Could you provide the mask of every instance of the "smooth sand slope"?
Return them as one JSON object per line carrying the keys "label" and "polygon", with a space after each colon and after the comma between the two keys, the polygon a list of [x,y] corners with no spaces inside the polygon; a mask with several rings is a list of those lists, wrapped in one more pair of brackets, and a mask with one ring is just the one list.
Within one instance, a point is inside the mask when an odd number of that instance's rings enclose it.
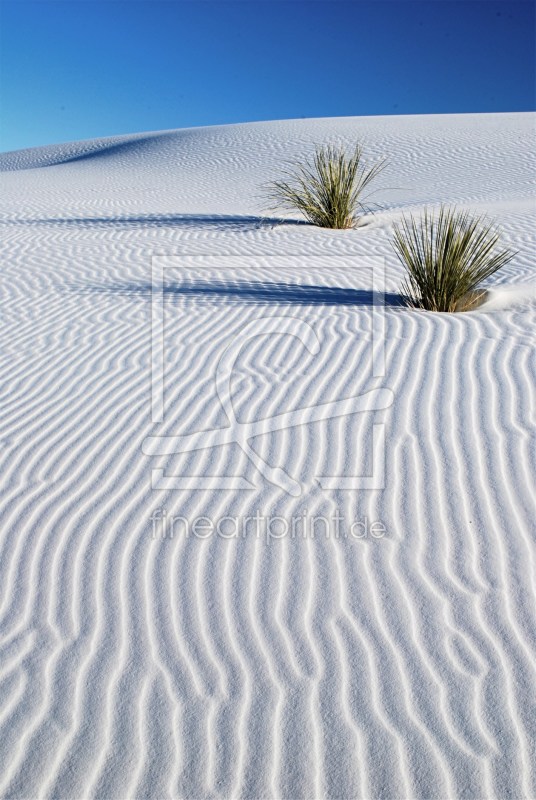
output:
{"label": "smooth sand slope", "polygon": [[[0,356],[2,368],[0,427],[0,796],[12,798],[536,798],[536,553],[535,340],[536,306],[534,114],[507,114],[286,121],[175,131],[61,145],[0,156]],[[479,311],[461,315],[427,314],[399,306],[401,271],[388,239],[403,211],[454,204],[496,216],[517,257],[490,282],[490,301]],[[326,141],[352,143],[358,138],[372,159],[387,155],[392,163],[377,185],[383,209],[356,231],[334,232],[272,219],[258,195],[261,183],[278,175],[283,161]],[[220,532],[184,535],[199,516],[220,524]],[[161,538],[163,514],[180,516],[173,540]],[[162,422],[158,420],[158,372],[162,352],[165,395]],[[151,294],[151,279],[163,268],[162,305]],[[280,535],[295,520],[294,536]]]}

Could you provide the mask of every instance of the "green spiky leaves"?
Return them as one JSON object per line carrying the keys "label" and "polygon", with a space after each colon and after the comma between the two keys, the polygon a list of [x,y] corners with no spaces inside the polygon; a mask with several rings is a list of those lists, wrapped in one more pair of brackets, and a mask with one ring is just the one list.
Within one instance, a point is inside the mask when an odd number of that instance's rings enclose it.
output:
{"label": "green spiky leaves", "polygon": [[510,261],[515,254],[509,250],[498,248],[499,234],[493,225],[481,217],[473,217],[468,212],[442,207],[436,217],[425,209],[420,219],[403,217],[401,224],[394,226],[393,248],[408,272],[401,288],[410,306],[428,310],[449,312],[473,308],[483,292],[475,292],[476,287]]}
{"label": "green spiky leaves", "polygon": [[385,159],[368,168],[363,166],[362,150],[359,144],[350,155],[342,148],[329,145],[317,148],[312,159],[293,163],[290,170],[285,174],[284,179],[275,181],[268,186],[268,195],[275,203],[275,208],[284,208],[301,212],[307,220],[314,225],[326,228],[339,229],[354,228],[358,222],[358,215],[369,209],[364,204],[363,192],[384,168],[386,164]]}

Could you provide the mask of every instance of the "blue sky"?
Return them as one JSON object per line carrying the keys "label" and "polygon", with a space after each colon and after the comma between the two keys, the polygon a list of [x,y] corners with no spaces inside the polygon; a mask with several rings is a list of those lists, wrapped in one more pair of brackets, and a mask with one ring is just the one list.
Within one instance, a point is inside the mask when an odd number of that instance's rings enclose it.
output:
{"label": "blue sky", "polygon": [[9,150],[49,143],[132,132],[265,119],[329,116],[534,110],[535,106],[535,2],[377,0],[373,2],[334,0],[188,0],[107,2],[19,0],[1,2],[0,109],[0,150]]}

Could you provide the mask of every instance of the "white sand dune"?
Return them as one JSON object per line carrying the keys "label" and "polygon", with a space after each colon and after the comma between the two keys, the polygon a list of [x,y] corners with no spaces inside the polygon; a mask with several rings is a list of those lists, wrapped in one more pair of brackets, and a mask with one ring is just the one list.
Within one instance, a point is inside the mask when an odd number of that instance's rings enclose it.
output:
{"label": "white sand dune", "polygon": [[[535,382],[536,268],[534,114],[502,114],[301,120],[193,129],[74,143],[2,155],[0,309],[2,379],[0,413],[0,796],[8,798],[536,798],[536,401]],[[404,213],[446,202],[488,213],[500,222],[506,243],[520,252],[489,282],[489,300],[480,310],[458,316],[410,311],[397,302],[402,271],[390,246],[391,225]],[[371,158],[389,155],[390,165],[378,185],[382,210],[354,231],[334,232],[272,219],[259,196],[259,185],[278,174],[282,162],[325,140],[352,143],[359,138]],[[236,517],[248,535],[184,535],[180,519],[173,539],[163,540],[156,519],[164,513],[188,520]],[[152,421],[151,358],[163,345],[165,400],[162,422]],[[151,297],[152,258],[163,270],[164,336],[150,326],[161,307]],[[286,522],[323,516],[330,522],[329,537],[320,522],[308,535],[279,536]],[[189,434],[230,427],[237,435],[202,434],[200,451],[183,452]],[[237,344],[229,399],[221,399],[230,362],[219,362],[228,345]],[[385,488],[357,488],[356,477],[378,475]],[[173,437],[174,452],[162,456],[161,436]],[[350,399],[369,393],[363,414]],[[387,293],[384,311],[372,289]],[[259,512],[261,536],[249,519]],[[229,401],[241,427],[224,411]]]}

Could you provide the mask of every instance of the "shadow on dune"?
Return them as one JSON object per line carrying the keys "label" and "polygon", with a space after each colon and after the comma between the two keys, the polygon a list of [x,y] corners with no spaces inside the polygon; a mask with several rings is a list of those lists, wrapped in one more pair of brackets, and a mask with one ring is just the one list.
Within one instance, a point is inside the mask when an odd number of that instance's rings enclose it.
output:
{"label": "shadow on dune", "polygon": [[105,143],[98,147],[95,147],[84,152],[67,155],[63,158],[49,165],[55,165],[83,161],[133,152],[142,148],[146,145],[154,142],[157,137],[153,136],[146,136],[133,139],[125,142]]}
{"label": "shadow on dune", "polygon": [[172,227],[191,228],[201,228],[235,230],[248,230],[277,225],[308,225],[306,221],[276,217],[245,215],[165,214],[152,214],[147,215],[131,215],[106,217],[52,218],[44,218],[13,220],[8,220],[11,224],[52,226],[56,225],[77,228],[116,228],[120,229],[153,227],[158,228]]}
{"label": "shadow on dune", "polygon": [[46,146],[42,148],[30,148],[29,155],[35,150],[37,158],[35,162],[25,163],[20,160],[21,151],[12,151],[0,154],[0,171],[21,171],[29,169],[43,168],[76,162],[81,162],[142,151],[162,137],[158,135],[141,136],[125,141],[103,142],[97,145],[90,143],[78,142],[70,143],[60,146],[56,145]]}
{"label": "shadow on dune", "polygon": [[[395,293],[382,294],[367,290],[348,288],[273,282],[219,281],[191,281],[166,284],[163,289],[164,295],[170,298],[213,299],[221,298],[230,301],[265,304],[278,304],[362,306],[369,307],[376,304],[396,307],[405,306],[403,295]],[[151,284],[126,283],[104,286],[70,286],[72,290],[91,293],[106,293],[125,296],[150,298],[152,290]]]}

